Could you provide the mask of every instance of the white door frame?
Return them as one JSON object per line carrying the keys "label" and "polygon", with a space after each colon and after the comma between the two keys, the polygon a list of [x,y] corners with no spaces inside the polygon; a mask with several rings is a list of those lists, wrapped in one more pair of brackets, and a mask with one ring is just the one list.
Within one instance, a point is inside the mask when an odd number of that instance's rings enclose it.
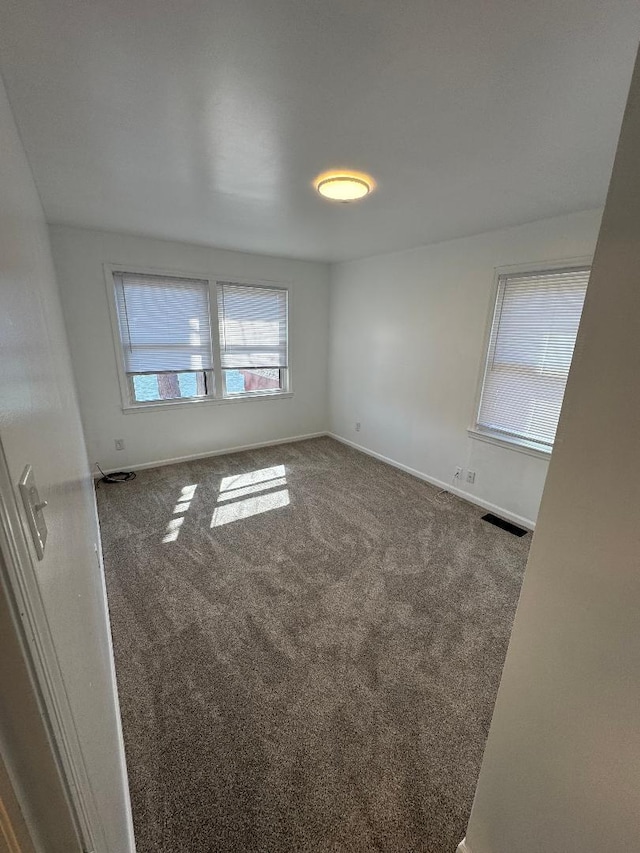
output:
{"label": "white door frame", "polygon": [[80,841],[83,853],[98,853],[106,848],[106,841],[93,791],[91,786],[64,681],[37,580],[36,566],[30,551],[3,447],[0,440],[0,550],[2,557],[0,564],[0,581],[5,589],[9,605],[13,610],[19,637],[37,696],[44,725],[49,735],[54,756]]}

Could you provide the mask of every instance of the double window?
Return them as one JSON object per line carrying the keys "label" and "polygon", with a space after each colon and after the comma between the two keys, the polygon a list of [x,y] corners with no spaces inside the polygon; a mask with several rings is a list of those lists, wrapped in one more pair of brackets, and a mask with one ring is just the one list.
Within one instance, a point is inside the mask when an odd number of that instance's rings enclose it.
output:
{"label": "double window", "polygon": [[476,433],[545,452],[550,452],[553,445],[585,296],[590,270],[586,265],[556,269],[500,275],[475,428]]}
{"label": "double window", "polygon": [[283,394],[289,390],[288,363],[288,290],[282,287],[111,270],[123,403],[125,407],[146,407],[181,401],[233,399]]}

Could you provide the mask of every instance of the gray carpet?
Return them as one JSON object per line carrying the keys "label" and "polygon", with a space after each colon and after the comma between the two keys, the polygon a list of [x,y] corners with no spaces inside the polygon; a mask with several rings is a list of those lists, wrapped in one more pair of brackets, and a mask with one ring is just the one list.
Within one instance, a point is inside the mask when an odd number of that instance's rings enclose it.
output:
{"label": "gray carpet", "polygon": [[144,471],[131,483],[97,489],[138,853],[370,853],[452,853],[464,835],[531,536],[519,539],[480,520],[481,510],[332,440],[324,438]]}

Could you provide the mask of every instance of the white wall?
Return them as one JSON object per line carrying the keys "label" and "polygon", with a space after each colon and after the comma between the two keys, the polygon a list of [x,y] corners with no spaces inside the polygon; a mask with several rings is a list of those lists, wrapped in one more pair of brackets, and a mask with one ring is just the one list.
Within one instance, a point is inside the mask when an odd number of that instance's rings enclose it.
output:
{"label": "white wall", "polygon": [[[50,531],[44,561],[36,563],[38,584],[51,629],[107,842],[97,853],[125,853],[130,850],[129,817],[110,642],[102,575],[96,560],[95,543],[99,542],[97,518],[58,292],[44,216],[3,87],[0,82],[0,340],[2,344],[2,368],[0,372],[0,434],[13,484],[17,483],[27,462],[33,465],[41,497],[48,501],[46,516]],[[74,848],[48,837],[47,853],[70,853]]]}
{"label": "white wall", "polygon": [[640,850],[640,480],[636,474],[640,463],[640,159],[640,62],[636,69],[621,136],[553,456],[496,705],[467,835],[471,853],[597,853]]}
{"label": "white wall", "polygon": [[[502,509],[505,515],[534,523],[548,467],[546,460],[468,438],[467,429],[474,421],[474,406],[489,314],[492,308],[495,266],[558,260],[593,254],[601,212],[589,211],[471,237],[335,265],[332,270],[330,395],[332,432],[439,481],[450,484],[457,465],[477,472],[474,486],[462,485],[472,496]],[[353,429],[357,419],[363,424],[359,433]]]}
{"label": "white wall", "polygon": [[[113,469],[324,431],[327,427],[327,373],[329,274],[327,265],[220,250],[195,245],[53,225],[50,230],[90,460],[106,468]],[[294,398],[242,401],[226,404],[207,403],[158,411],[123,413],[103,269],[104,262],[205,275],[291,281],[290,332],[290,358]],[[125,451],[115,452],[115,438],[125,438]]]}

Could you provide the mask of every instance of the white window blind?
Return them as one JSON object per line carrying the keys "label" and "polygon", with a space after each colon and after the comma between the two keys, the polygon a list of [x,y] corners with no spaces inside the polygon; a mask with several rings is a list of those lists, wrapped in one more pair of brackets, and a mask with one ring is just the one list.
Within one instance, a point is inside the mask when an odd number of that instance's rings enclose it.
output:
{"label": "white window blind", "polygon": [[500,276],[477,424],[478,429],[552,448],[554,440],[590,272],[588,266]]}
{"label": "white window blind", "polygon": [[287,312],[288,308],[287,291],[283,289],[244,285],[228,282],[218,282],[218,304],[221,362],[222,369],[287,368]]}
{"label": "white window blind", "polygon": [[126,373],[152,373],[211,370],[213,366],[209,301],[209,286],[207,281],[141,274],[114,272],[117,315]]}

